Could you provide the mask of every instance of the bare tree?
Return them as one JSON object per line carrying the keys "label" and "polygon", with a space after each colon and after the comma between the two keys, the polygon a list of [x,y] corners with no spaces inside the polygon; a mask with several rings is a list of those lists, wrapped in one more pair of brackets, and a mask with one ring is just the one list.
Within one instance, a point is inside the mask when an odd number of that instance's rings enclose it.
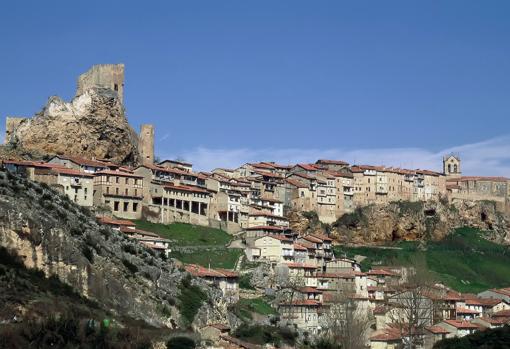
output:
{"label": "bare tree", "polygon": [[323,335],[322,339],[333,345],[336,345],[343,349],[362,349],[366,348],[367,337],[370,326],[370,321],[367,309],[360,306],[358,302],[354,299],[345,295],[345,293],[335,293],[332,303],[329,306],[329,308],[322,318]]}
{"label": "bare tree", "polygon": [[434,279],[426,267],[426,263],[423,259],[417,258],[409,270],[406,283],[401,286],[401,291],[393,296],[388,301],[391,308],[390,314],[391,326],[398,329],[402,337],[404,348],[414,349],[423,345],[423,336],[425,327],[432,325],[435,312],[435,307],[433,299],[431,299],[432,287],[434,284]]}

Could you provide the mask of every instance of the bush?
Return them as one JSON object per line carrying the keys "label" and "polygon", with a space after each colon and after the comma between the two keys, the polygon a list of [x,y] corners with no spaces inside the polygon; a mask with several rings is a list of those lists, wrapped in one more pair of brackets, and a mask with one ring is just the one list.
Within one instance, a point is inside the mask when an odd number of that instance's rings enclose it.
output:
{"label": "bush", "polygon": [[249,273],[245,273],[247,274],[242,274],[239,278],[239,287],[243,289],[247,289],[251,290],[255,289],[251,283],[251,274]]}
{"label": "bush", "polygon": [[139,270],[137,266],[133,264],[128,260],[127,259],[123,259],[122,261],[124,265],[131,273],[135,274]]}
{"label": "bush", "polygon": [[88,259],[91,264],[95,263],[94,262],[94,254],[92,248],[91,249],[88,245],[84,245],[82,248],[82,252],[84,256]]}
{"label": "bush", "polygon": [[178,307],[181,314],[181,319],[185,326],[190,326],[203,303],[203,302],[207,300],[207,296],[199,287],[195,285],[191,285],[191,277],[188,276],[182,280],[179,286],[180,291],[180,295],[178,297],[179,302]]}
{"label": "bush", "polygon": [[166,345],[168,349],[192,349],[196,348],[196,345],[194,340],[188,337],[185,337],[181,336],[179,337],[175,337],[169,340]]}

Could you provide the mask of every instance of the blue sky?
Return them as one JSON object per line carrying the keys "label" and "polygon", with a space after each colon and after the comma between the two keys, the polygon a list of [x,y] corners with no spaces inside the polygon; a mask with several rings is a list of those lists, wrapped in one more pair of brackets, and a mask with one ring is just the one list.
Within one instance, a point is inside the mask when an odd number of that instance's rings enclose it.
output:
{"label": "blue sky", "polygon": [[77,76],[96,63],[126,63],[125,102],[128,118],[136,129],[142,123],[156,124],[156,152],[162,157],[182,157],[203,169],[218,166],[234,166],[246,161],[271,160],[287,163],[329,156],[353,162],[439,169],[441,153],[457,150],[464,159],[464,173],[510,175],[510,2],[506,1],[262,1],[203,1],[50,1],[11,1],[0,4],[0,115],[32,115],[42,107],[49,96],[57,94],[69,100],[74,95]]}

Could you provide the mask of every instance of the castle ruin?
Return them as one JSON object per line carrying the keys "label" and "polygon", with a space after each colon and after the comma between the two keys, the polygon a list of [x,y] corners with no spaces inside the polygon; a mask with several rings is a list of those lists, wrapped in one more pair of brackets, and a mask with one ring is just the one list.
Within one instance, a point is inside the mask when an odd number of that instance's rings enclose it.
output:
{"label": "castle ruin", "polygon": [[154,126],[150,124],[143,124],[140,131],[139,138],[139,151],[141,158],[141,163],[146,164],[152,165],[154,162]]}
{"label": "castle ruin", "polygon": [[84,91],[90,88],[106,88],[115,91],[118,95],[120,101],[123,105],[124,83],[124,64],[101,64],[93,66],[86,72],[80,75],[78,79],[77,86],[76,96],[82,95]]}

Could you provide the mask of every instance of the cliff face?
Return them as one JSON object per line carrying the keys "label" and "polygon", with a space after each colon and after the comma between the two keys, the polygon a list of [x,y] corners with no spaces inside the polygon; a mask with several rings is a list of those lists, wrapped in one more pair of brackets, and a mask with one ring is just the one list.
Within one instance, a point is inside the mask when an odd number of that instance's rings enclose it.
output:
{"label": "cliff face", "polygon": [[108,89],[98,88],[89,88],[68,103],[55,96],[51,97],[42,111],[30,119],[24,119],[8,136],[7,143],[26,150],[49,154],[71,155],[89,158],[109,159],[115,162],[124,163],[133,163],[138,161],[138,137],[127,121],[121,101],[116,93]]}
{"label": "cliff face", "polygon": [[[26,267],[42,271],[47,276],[55,276],[63,282],[73,287],[79,294],[97,302],[102,308],[116,315],[141,320],[155,326],[179,327],[181,323],[179,300],[181,281],[189,275],[178,269],[171,260],[166,260],[149,249],[127,238],[121,233],[96,223],[94,217],[62,196],[44,186],[14,176],[8,173],[0,172],[0,245],[20,257]],[[223,322],[226,317],[226,307],[223,303],[220,290],[206,286],[200,279],[192,279],[192,283],[200,286],[210,300],[202,305],[193,324],[198,326],[207,322]]]}
{"label": "cliff face", "polygon": [[[352,213],[343,215],[331,228],[331,236],[340,242],[359,244],[381,243],[399,240],[423,240],[427,239],[440,240],[455,229],[460,227],[467,226],[476,228],[486,231],[486,238],[493,241],[504,244],[510,244],[510,220],[497,210],[494,203],[485,201],[473,202],[466,201],[453,203],[429,201],[431,202],[397,202],[386,205],[373,205],[357,209]],[[291,218],[293,228],[302,233],[324,230],[319,224],[298,214]]]}

